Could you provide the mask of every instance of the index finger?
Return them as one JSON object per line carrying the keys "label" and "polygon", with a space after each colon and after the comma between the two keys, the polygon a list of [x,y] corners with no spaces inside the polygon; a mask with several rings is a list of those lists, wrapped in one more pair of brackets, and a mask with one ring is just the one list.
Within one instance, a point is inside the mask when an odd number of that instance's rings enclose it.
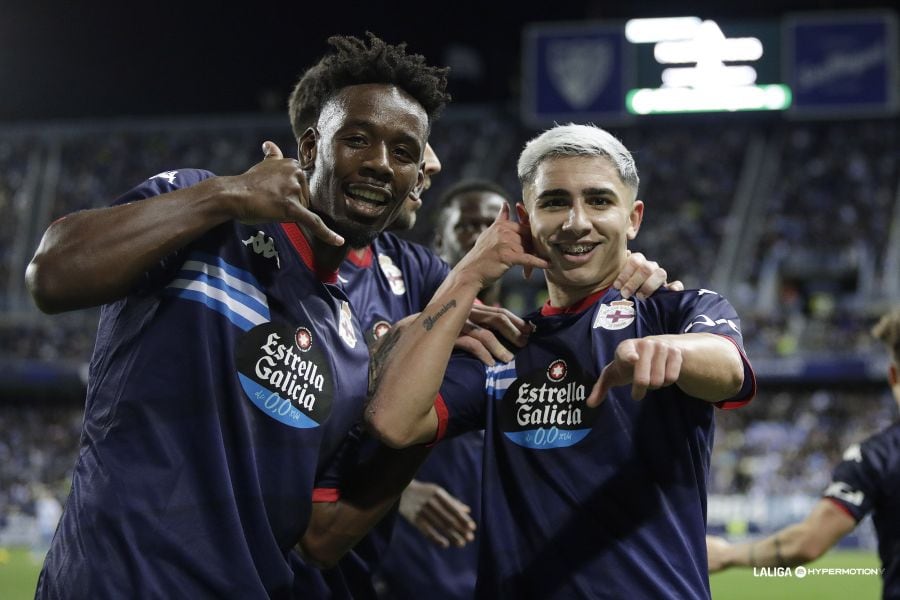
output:
{"label": "index finger", "polygon": [[320,216],[298,203],[293,206],[292,217],[293,221],[299,224],[305,225],[311,234],[322,241],[330,245],[337,246],[342,246],[345,242],[344,238],[327,226]]}

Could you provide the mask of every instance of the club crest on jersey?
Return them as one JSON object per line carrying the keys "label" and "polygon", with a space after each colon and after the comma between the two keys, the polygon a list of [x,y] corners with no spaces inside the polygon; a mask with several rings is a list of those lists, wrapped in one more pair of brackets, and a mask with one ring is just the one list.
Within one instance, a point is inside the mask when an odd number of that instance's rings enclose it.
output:
{"label": "club crest on jersey", "polygon": [[498,425],[507,439],[520,446],[532,449],[541,450],[573,446],[585,438],[592,429],[598,409],[587,407],[585,402],[589,391],[588,380],[577,367],[574,361],[558,358],[549,362],[545,368],[538,368],[523,376],[516,378],[503,393],[498,415]]}
{"label": "club crest on jersey", "polygon": [[302,429],[318,427],[327,419],[331,411],[334,393],[334,386],[327,356],[313,344],[312,328],[304,325],[294,329],[286,325],[267,322],[251,329],[240,339],[235,352],[240,384],[248,399],[264,414],[290,427]]}
{"label": "club crest on jersey", "polygon": [[297,346],[301,352],[307,352],[312,346],[312,333],[306,327],[299,327],[295,332],[294,338]]}
{"label": "club crest on jersey", "polygon": [[278,268],[280,268],[280,258],[275,246],[275,241],[273,237],[268,236],[262,231],[258,231],[256,234],[242,241],[243,245],[250,247],[254,253],[261,255],[266,258],[274,258]]}
{"label": "club crest on jersey", "polygon": [[339,335],[349,348],[355,348],[357,340],[356,330],[353,323],[352,314],[350,304],[346,301],[342,301],[339,318]]}
{"label": "club crest on jersey", "polygon": [[635,320],[635,312],[634,303],[628,300],[617,300],[608,304],[601,304],[598,308],[597,314],[593,324],[594,330],[598,327],[609,330],[620,330],[629,326]]}
{"label": "club crest on jersey", "polygon": [[406,293],[406,289],[402,271],[395,265],[390,257],[386,255],[379,255],[378,258],[379,265],[382,271],[387,278],[392,291],[396,295],[402,295]]}

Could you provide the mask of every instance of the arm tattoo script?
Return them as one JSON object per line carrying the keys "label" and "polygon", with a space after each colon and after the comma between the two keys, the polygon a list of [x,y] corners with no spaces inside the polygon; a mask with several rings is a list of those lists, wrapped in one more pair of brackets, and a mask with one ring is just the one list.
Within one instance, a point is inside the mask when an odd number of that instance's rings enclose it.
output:
{"label": "arm tattoo script", "polygon": [[427,317],[423,322],[423,325],[426,331],[430,331],[439,319],[447,313],[452,308],[457,306],[457,302],[455,300],[451,300],[447,303],[432,316]]}

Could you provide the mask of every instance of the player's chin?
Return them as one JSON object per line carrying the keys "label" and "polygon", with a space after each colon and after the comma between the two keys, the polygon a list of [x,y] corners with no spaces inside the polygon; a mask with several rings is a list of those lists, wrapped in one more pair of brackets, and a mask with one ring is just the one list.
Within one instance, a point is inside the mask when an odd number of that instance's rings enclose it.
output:
{"label": "player's chin", "polygon": [[327,223],[333,230],[344,238],[346,243],[350,248],[361,249],[370,245],[382,231],[383,227],[381,223],[359,223],[347,218]]}

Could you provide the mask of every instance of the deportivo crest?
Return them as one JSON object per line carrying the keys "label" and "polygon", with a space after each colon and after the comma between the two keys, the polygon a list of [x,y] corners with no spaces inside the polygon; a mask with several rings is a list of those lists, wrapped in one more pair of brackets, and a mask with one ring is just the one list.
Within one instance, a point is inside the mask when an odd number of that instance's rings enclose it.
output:
{"label": "deportivo crest", "polygon": [[239,381],[248,399],[261,411],[271,418],[291,427],[302,429],[319,427],[328,417],[332,407],[334,392],[333,381],[327,356],[315,345],[311,327],[303,326],[294,329],[286,325],[268,322],[252,328],[239,340],[235,353]]}
{"label": "deportivo crest", "polygon": [[498,425],[507,439],[520,446],[540,450],[573,446],[586,437],[591,430],[596,419],[597,409],[587,407],[585,402],[589,391],[586,378],[573,361],[558,358],[549,362],[546,367],[536,369],[512,382],[503,395],[498,413]]}
{"label": "deportivo crest", "polygon": [[601,304],[598,309],[593,325],[594,330],[599,327],[609,330],[620,330],[629,326],[635,320],[635,312],[634,303],[628,300],[617,300],[608,304]]}
{"label": "deportivo crest", "polygon": [[347,301],[342,301],[339,319],[339,334],[342,340],[351,348],[355,348],[357,341],[356,329],[354,327],[350,305]]}
{"label": "deportivo crest", "polygon": [[276,263],[277,268],[280,268],[280,258],[275,246],[275,241],[273,237],[268,236],[262,231],[258,231],[256,234],[241,242],[245,245],[249,247],[257,254],[259,254],[266,258],[274,258]]}
{"label": "deportivo crest", "polygon": [[396,295],[402,295],[406,293],[406,289],[402,271],[395,265],[390,257],[386,255],[378,255],[378,262],[381,269],[388,281],[392,291]]}

